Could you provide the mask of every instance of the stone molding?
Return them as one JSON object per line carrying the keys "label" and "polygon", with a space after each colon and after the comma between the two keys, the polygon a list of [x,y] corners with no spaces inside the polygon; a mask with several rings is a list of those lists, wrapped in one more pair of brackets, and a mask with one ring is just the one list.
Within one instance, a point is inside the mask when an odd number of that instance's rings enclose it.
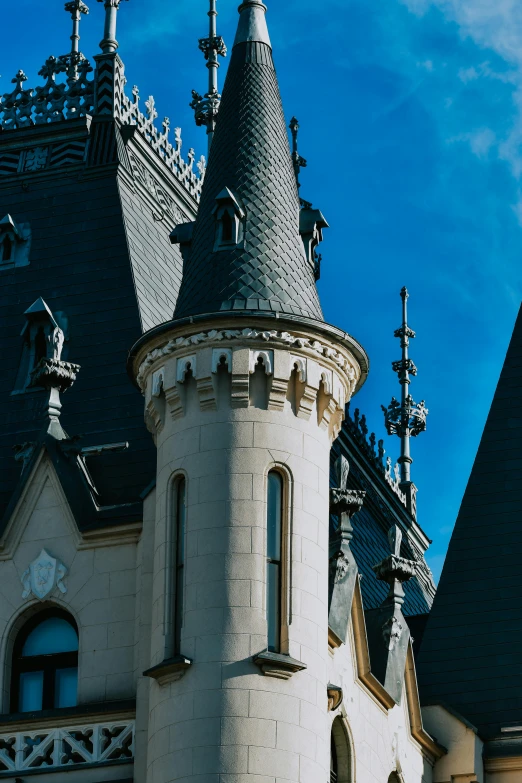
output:
{"label": "stone molding", "polygon": [[285,654],[271,652],[266,650],[257,654],[253,657],[253,661],[261,670],[264,675],[285,680],[290,679],[296,673],[304,670],[308,667],[304,663]]}
{"label": "stone molding", "polygon": [[188,347],[197,346],[207,343],[218,343],[224,340],[228,341],[243,340],[258,340],[262,342],[272,342],[281,345],[310,350],[314,353],[331,360],[338,368],[344,371],[351,382],[351,392],[355,389],[360,371],[355,362],[351,363],[347,358],[345,354],[322,341],[293,334],[285,331],[281,332],[274,330],[257,330],[253,328],[212,330],[169,340],[162,346],[154,349],[147,354],[140,365],[136,380],[143,392],[145,374],[149,367],[159,359],[174,354],[179,350]]}
{"label": "stone molding", "polygon": [[143,676],[149,677],[155,680],[161,686],[175,682],[181,679],[187,670],[192,664],[192,660],[182,655],[177,655],[167,659],[143,672]]}
{"label": "stone molding", "polygon": [[328,429],[333,438],[337,437],[344,417],[345,404],[350,398],[361,376],[361,369],[357,360],[350,351],[324,339],[318,340],[311,329],[299,334],[282,331],[247,328],[239,329],[216,329],[172,337],[137,359],[137,382],[145,396],[145,422],[154,438],[162,431],[168,412],[175,421],[185,415],[190,385],[195,382],[201,411],[216,411],[218,403],[217,374],[222,366],[231,376],[230,406],[234,409],[248,408],[250,404],[251,379],[260,363],[267,379],[268,410],[283,411],[288,404],[289,383],[295,370],[297,387],[292,405],[297,417],[308,421],[316,410],[319,425]]}

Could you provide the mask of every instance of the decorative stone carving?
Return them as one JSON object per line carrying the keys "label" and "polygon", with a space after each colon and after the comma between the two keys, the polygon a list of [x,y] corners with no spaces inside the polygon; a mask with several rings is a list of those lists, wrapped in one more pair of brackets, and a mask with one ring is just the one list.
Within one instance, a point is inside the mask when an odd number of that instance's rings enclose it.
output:
{"label": "decorative stone carving", "polygon": [[185,382],[187,373],[190,371],[195,378],[196,374],[197,360],[196,354],[191,354],[193,355],[178,358],[177,363],[177,367],[176,376],[177,382],[181,383]]}
{"label": "decorative stone carving", "polygon": [[402,607],[404,600],[404,591],[402,585],[416,574],[417,562],[400,557],[402,533],[398,526],[394,525],[389,531],[388,536],[391,554],[373,568],[378,579],[387,582],[389,586],[389,592],[382,604],[368,616],[367,630],[372,662],[372,670],[396,703],[400,704],[406,658],[410,635],[406,621],[402,613]]}
{"label": "decorative stone carving", "polygon": [[341,455],[336,461],[334,465],[338,486],[330,489],[330,513],[338,517],[338,524],[336,532],[331,538],[330,545],[329,574],[329,627],[341,642],[345,642],[347,632],[353,596],[358,570],[350,545],[353,535],[351,519],[363,505],[366,492],[359,490],[351,490],[347,488],[349,469],[348,459]]}
{"label": "decorative stone carving", "polygon": [[23,471],[32,458],[36,444],[33,442],[25,442],[22,444],[18,444],[13,447],[15,454],[14,458],[16,462],[22,462],[22,471]]}
{"label": "decorative stone carving", "polygon": [[400,640],[404,629],[399,619],[394,614],[382,625],[383,638],[387,646],[389,651],[393,651],[396,645]]}
{"label": "decorative stone carving", "polygon": [[298,356],[291,356],[291,367],[296,370],[297,374],[297,379],[302,383],[307,383],[307,362],[306,358]]}
{"label": "decorative stone carving", "polygon": [[22,598],[27,598],[31,594],[39,600],[43,600],[47,596],[56,588],[63,594],[67,593],[67,589],[63,581],[67,573],[67,569],[61,562],[54,558],[43,548],[39,555],[29,566],[23,574],[21,578],[23,587]]}
{"label": "decorative stone carving", "polygon": [[273,366],[274,358],[273,351],[269,350],[254,350],[250,352],[249,369],[251,374],[254,373],[259,365],[263,366],[265,374],[269,376],[273,374]]}
{"label": "decorative stone carving", "polygon": [[232,371],[232,353],[231,349],[222,348],[224,349],[213,349],[212,354],[212,373],[216,374],[220,366],[226,366],[229,373],[233,372]]}
{"label": "decorative stone carving", "polygon": [[161,367],[161,368],[154,372],[152,378],[152,396],[158,398],[161,394],[163,392],[165,375],[165,367]]}
{"label": "decorative stone carving", "polygon": [[339,686],[333,685],[332,683],[328,683],[327,687],[328,711],[335,711],[341,704],[343,700],[343,689]]}
{"label": "decorative stone carving", "polygon": [[145,372],[158,358],[167,356],[185,347],[195,346],[225,340],[255,340],[272,341],[286,346],[293,345],[300,348],[306,348],[330,359],[345,373],[350,382],[350,392],[354,391],[358,378],[358,373],[355,367],[341,352],[331,348],[319,341],[295,335],[288,332],[280,332],[273,330],[260,331],[250,328],[233,330],[227,329],[199,333],[185,337],[181,337],[168,341],[164,346],[151,350],[140,365],[136,380],[142,389]]}
{"label": "decorative stone carving", "polygon": [[31,374],[31,386],[39,386],[46,389],[56,389],[62,393],[71,387],[76,380],[77,374],[80,369],[79,365],[52,359],[42,358]]}

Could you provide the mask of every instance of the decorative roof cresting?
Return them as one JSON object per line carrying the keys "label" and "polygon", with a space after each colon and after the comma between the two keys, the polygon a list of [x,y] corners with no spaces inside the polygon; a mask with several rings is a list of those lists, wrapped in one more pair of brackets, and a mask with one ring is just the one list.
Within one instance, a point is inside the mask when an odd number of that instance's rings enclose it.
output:
{"label": "decorative roof cresting", "polygon": [[190,148],[186,161],[181,154],[181,129],[176,127],[173,143],[169,140],[170,120],[165,116],[160,129],[155,124],[158,115],[152,95],[145,103],[145,113],[139,107],[139,89],[134,87],[130,98],[125,92],[126,81],[123,64],[117,53],[116,26],[117,12],[123,0],[97,0],[104,3],[105,11],[104,37],[99,45],[103,52],[95,57],[97,66],[93,77],[93,66],[79,50],[79,30],[81,17],[90,11],[82,0],[71,0],[64,5],[72,20],[71,51],[65,55],[48,57],[39,72],[45,81],[43,85],[31,88],[26,87],[27,75],[20,69],[12,80],[13,89],[0,96],[0,132],[76,119],[90,115],[110,115],[124,125],[134,125],[150,146],[195,199],[199,200],[206,167],[205,157],[201,156],[195,167],[195,152]]}

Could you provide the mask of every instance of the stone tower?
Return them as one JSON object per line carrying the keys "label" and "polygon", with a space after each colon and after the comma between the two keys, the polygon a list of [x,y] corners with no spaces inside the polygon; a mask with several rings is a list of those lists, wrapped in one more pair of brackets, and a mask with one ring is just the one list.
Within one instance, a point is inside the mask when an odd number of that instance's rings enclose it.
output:
{"label": "stone tower", "polygon": [[330,765],[328,709],[328,537],[330,448],[340,429],[346,403],[364,382],[367,371],[367,355],[349,335],[323,322],[314,277],[314,251],[324,222],[321,213],[299,199],[265,17],[266,7],[258,0],[243,2],[196,221],[176,227],[171,240],[181,248],[185,268],[173,320],[149,331],[131,350],[129,370],[145,394],[146,420],[158,448],[153,576],[151,685],[147,782],[158,783],[224,774],[295,781],[328,780]]}

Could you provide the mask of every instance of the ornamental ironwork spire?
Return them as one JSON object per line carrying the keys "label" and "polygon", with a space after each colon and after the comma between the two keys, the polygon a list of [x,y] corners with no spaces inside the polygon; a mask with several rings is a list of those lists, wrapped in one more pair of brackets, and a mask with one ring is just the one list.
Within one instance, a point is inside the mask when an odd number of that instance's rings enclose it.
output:
{"label": "ornamental ironwork spire", "polygon": [[116,36],[117,14],[120,4],[124,0],[98,0],[98,2],[104,2],[105,12],[105,19],[104,36],[100,44],[100,48],[104,54],[109,54],[115,52],[118,48],[118,43]]}
{"label": "ornamental ironwork spire", "polygon": [[299,123],[295,115],[291,120],[289,126],[292,137],[292,162],[293,162],[296,179],[298,190],[301,186],[299,179],[300,172],[302,168],[306,168],[308,161],[299,154],[298,147],[298,139]]}
{"label": "ornamental ironwork spire", "polygon": [[400,488],[406,493],[407,507],[414,519],[416,519],[416,495],[417,489],[411,480],[411,474],[410,467],[413,461],[410,454],[410,438],[415,437],[426,429],[426,419],[428,412],[424,401],[416,404],[409,392],[410,376],[417,376],[417,368],[409,356],[409,340],[415,338],[415,333],[407,324],[407,300],[409,296],[407,289],[403,287],[401,291],[403,321],[401,327],[394,332],[395,337],[400,338],[402,351],[402,358],[392,363],[393,371],[397,373],[401,390],[401,399],[400,403],[394,396],[388,408],[381,406],[384,413],[386,429],[390,435],[394,434],[399,436],[401,440],[401,454],[398,460],[400,467]]}
{"label": "ornamental ironwork spire", "polygon": [[208,76],[208,92],[203,96],[196,91],[192,90],[193,99],[189,106],[194,110],[196,126],[207,126],[209,152],[212,143],[216,120],[221,100],[221,96],[218,91],[218,82],[219,56],[226,57],[227,49],[223,38],[217,35],[217,19],[216,0],[210,0],[209,21],[209,37],[199,39],[199,48],[203,53],[207,62]]}
{"label": "ornamental ironwork spire", "polygon": [[87,5],[80,0],[71,0],[70,2],[66,2],[64,7],[66,12],[70,13],[72,21],[71,47],[71,51],[70,55],[65,55],[62,59],[68,59],[68,75],[70,79],[76,81],[78,78],[78,64],[85,59],[83,55],[79,50],[79,42],[80,38],[79,31],[81,16],[89,14],[89,9]]}

